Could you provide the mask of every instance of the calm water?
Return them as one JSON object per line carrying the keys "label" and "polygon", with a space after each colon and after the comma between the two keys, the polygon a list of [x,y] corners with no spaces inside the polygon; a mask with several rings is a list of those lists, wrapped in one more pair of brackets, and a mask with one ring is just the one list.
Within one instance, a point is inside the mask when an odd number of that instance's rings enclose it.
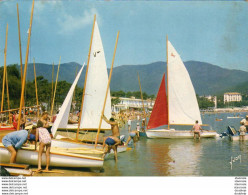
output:
{"label": "calm water", "polygon": [[[118,154],[118,162],[116,165],[113,156],[108,156],[104,163],[104,172],[98,175],[111,176],[248,176],[248,142],[231,141],[227,138],[220,139],[201,139],[200,141],[191,139],[151,139],[141,138],[139,142],[137,143],[136,148],[126,152]],[[227,116],[233,116],[232,112],[223,114],[206,114],[202,116],[203,123],[208,124],[219,133],[221,133],[225,131],[228,125],[231,125],[238,129],[241,118],[233,119],[227,119]],[[233,163],[231,168],[230,162],[232,157],[237,157],[241,154],[241,164],[239,160]],[[126,127],[121,130],[121,134],[127,134]],[[222,118],[224,121],[215,121],[215,118]],[[240,116],[244,117],[246,113],[241,113]],[[134,121],[133,123],[134,127],[136,124]]]}
{"label": "calm water", "polygon": [[[85,169],[63,169],[64,174],[44,174],[44,176],[127,176],[248,176],[248,141],[242,142],[237,141],[231,142],[227,137],[222,139],[221,138],[215,139],[213,138],[197,140],[189,139],[148,139],[141,137],[140,141],[136,144],[136,149],[133,148],[126,152],[122,153],[118,153],[118,163],[115,163],[113,155],[108,155],[104,162],[104,166],[102,171]],[[220,133],[226,131],[228,125],[231,125],[238,129],[241,118],[233,119],[227,119],[227,116],[233,116],[232,112],[225,114],[206,114],[202,116],[203,122],[205,124],[210,124],[213,129]],[[241,155],[241,164],[239,160],[233,163],[231,168],[230,162],[232,157],[237,157]],[[121,129],[121,134],[127,135],[127,125]],[[137,122],[133,121],[132,124],[132,129],[135,129]],[[215,118],[222,118],[224,121],[216,121]],[[241,113],[241,117],[245,117],[245,113]]]}

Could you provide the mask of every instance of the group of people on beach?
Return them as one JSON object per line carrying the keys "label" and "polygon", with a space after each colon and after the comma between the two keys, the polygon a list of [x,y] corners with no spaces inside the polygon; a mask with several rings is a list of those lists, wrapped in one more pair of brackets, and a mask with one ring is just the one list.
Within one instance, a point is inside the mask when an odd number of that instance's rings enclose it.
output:
{"label": "group of people on beach", "polygon": [[[18,149],[19,149],[24,146],[28,146],[26,143],[27,141],[34,142],[35,146],[35,150],[37,150],[37,144],[39,141],[38,162],[38,167],[37,172],[41,171],[42,152],[46,149],[46,166],[45,170],[48,171],[50,162],[50,157],[51,141],[52,137],[51,128],[49,124],[49,119],[48,114],[47,112],[43,112],[41,117],[38,121],[36,126],[33,126],[31,131],[29,132],[30,131],[24,129],[25,125],[25,119],[23,115],[21,117],[20,128],[21,130],[10,133],[3,137],[2,142],[3,144],[11,154],[10,161],[10,163],[15,163],[16,161],[17,153]],[[18,119],[18,114],[13,117],[14,119],[13,124],[17,129]]]}
{"label": "group of people on beach", "polygon": [[[103,114],[103,120],[104,120],[109,124],[111,125],[112,135],[110,136],[105,137],[103,141],[103,147],[104,151],[103,158],[108,153],[110,153],[111,149],[114,151],[115,160],[117,163],[117,150],[118,146],[123,144],[123,143],[120,139],[120,135],[118,123],[112,116],[109,120]],[[139,136],[140,128],[139,123],[137,123],[136,130],[131,130],[131,116],[128,121],[128,136],[127,140],[124,144],[124,146],[127,146],[132,139],[135,147],[136,146],[136,142],[139,140]],[[142,120],[142,128],[144,129],[145,122],[146,121]]]}

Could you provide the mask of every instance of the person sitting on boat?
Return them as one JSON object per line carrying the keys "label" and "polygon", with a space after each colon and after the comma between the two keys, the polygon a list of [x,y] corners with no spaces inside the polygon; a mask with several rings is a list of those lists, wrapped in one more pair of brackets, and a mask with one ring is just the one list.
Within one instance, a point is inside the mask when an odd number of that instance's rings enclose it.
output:
{"label": "person sitting on boat", "polygon": [[74,118],[72,113],[69,114],[68,124],[77,124],[78,122],[79,121],[75,120],[75,118]]}
{"label": "person sitting on boat", "polygon": [[48,112],[44,111],[46,112],[43,112],[40,120],[43,124],[43,127],[47,129],[50,134],[51,138],[53,138],[52,132],[51,131],[51,127],[52,127],[49,123],[49,119]]}
{"label": "person sitting on boat", "polygon": [[241,120],[240,123],[242,126],[243,122],[246,128],[246,132],[248,132],[248,115],[246,115],[246,118]]}
{"label": "person sitting on boat", "polygon": [[40,172],[41,170],[41,166],[42,154],[45,147],[46,149],[46,169],[44,170],[48,171],[49,166],[50,162],[50,157],[51,141],[51,137],[48,131],[44,126],[43,122],[40,119],[37,124],[36,134],[35,139],[36,143],[35,144],[35,148],[36,150],[36,144],[39,138],[39,144],[38,161],[38,168],[37,172]]}
{"label": "person sitting on boat", "polygon": [[131,139],[133,140],[134,146],[135,147],[136,147],[136,143],[138,140],[139,136],[139,132],[137,131],[131,131],[129,134],[129,136],[125,144],[126,145],[128,145]]}
{"label": "person sitting on boat", "polygon": [[242,122],[239,130],[240,134],[240,140],[243,141],[244,141],[245,136],[246,132],[246,127],[244,122]]}
{"label": "person sitting on boat", "polygon": [[114,152],[115,161],[117,162],[117,149],[118,145],[122,144],[121,143],[120,139],[115,136],[109,136],[104,138],[103,147],[104,150],[103,159],[108,152],[109,154],[112,148]]}
{"label": "person sitting on boat", "polygon": [[4,145],[11,154],[10,161],[10,163],[14,163],[16,162],[16,158],[18,149],[20,149],[29,138],[30,140],[30,136],[27,130],[18,130],[20,131],[15,131],[4,136],[2,140],[3,145]]}
{"label": "person sitting on boat", "polygon": [[120,134],[118,124],[112,116],[109,120],[108,120],[105,115],[103,115],[103,119],[109,124],[111,125],[112,135],[113,136],[118,137],[116,138],[120,139]]}
{"label": "person sitting on boat", "polygon": [[196,136],[197,134],[200,141],[200,129],[203,133],[203,130],[199,124],[198,125],[198,121],[197,119],[192,129],[194,132],[194,139],[196,139]]}

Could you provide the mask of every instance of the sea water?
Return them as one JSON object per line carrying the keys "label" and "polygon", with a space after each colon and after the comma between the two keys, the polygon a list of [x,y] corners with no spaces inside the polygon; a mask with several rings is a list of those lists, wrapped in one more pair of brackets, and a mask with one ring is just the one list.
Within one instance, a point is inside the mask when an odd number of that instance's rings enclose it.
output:
{"label": "sea water", "polygon": [[[222,138],[204,138],[200,140],[188,139],[149,139],[141,136],[140,139],[137,143],[135,148],[131,147],[128,151],[122,153],[118,153],[118,161],[116,164],[115,162],[113,153],[105,158],[103,169],[99,170],[80,168],[71,169],[65,168],[61,169],[65,174],[59,174],[55,173],[49,174],[40,174],[36,176],[122,176],[248,176],[248,141],[241,142],[239,141],[230,141],[228,137]],[[228,125],[233,126],[238,130],[239,128],[241,119],[245,117],[246,113],[240,113],[241,118],[226,118],[229,116],[233,116],[233,113],[224,113],[220,114],[206,114],[202,115],[203,124],[210,124],[209,128],[215,130],[219,133],[226,131]],[[121,129],[121,134],[127,136],[128,132],[127,123]],[[132,121],[132,129],[135,129],[137,121]],[[222,121],[216,121],[216,118],[223,119]]]}
{"label": "sea water", "polygon": [[[239,141],[230,141],[228,137],[222,138],[205,138],[200,140],[188,139],[150,139],[141,137],[135,148],[129,151],[122,153],[118,153],[118,163],[115,163],[113,156],[109,155],[104,162],[104,171],[98,175],[111,176],[248,176],[248,141],[241,142]],[[217,131],[219,133],[226,131],[228,125],[233,126],[238,130],[240,125],[240,120],[245,117],[245,113],[240,113],[240,118],[226,118],[234,115],[231,113],[223,113],[221,114],[206,114],[202,115],[203,124],[210,124],[210,128]],[[121,134],[127,134],[127,126],[121,129]],[[215,121],[216,118],[223,119],[222,121]],[[133,122],[135,127],[136,122]]]}

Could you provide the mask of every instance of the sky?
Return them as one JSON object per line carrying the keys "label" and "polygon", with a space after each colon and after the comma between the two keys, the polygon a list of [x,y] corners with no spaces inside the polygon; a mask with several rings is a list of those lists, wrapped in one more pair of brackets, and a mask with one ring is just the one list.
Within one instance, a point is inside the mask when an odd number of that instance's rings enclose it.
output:
{"label": "sky", "polygon": [[[29,58],[29,62],[33,61],[34,57],[36,62],[52,64],[53,63],[58,64],[61,55],[61,63],[72,62],[76,62],[82,64],[87,61],[94,14],[96,14],[97,19],[105,52],[107,66],[110,68],[117,34],[120,30],[120,34],[114,66],[127,65],[140,65],[158,61],[166,61],[166,35],[180,55],[183,61],[193,60],[211,63],[226,68],[248,71],[248,22],[247,18],[248,8],[248,2],[242,1],[122,1],[83,1],[74,0],[70,1],[35,1]],[[3,54],[5,42],[6,28],[7,22],[9,26],[8,36],[7,57],[7,64],[20,63],[16,2],[19,6],[23,63],[25,58],[29,24],[30,20],[32,0],[26,0],[24,1],[0,1],[0,66],[4,65],[4,56]]]}

